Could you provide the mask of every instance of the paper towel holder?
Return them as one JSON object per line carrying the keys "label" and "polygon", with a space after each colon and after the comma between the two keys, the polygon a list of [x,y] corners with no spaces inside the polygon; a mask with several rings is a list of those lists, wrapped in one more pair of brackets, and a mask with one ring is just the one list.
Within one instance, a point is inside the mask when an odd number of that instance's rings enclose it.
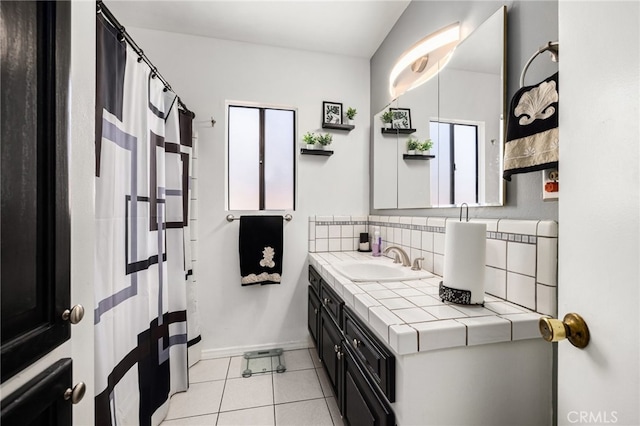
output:
{"label": "paper towel holder", "polygon": [[467,203],[462,203],[460,206],[460,222],[462,222],[463,206],[466,206],[466,222],[469,222],[469,207]]}

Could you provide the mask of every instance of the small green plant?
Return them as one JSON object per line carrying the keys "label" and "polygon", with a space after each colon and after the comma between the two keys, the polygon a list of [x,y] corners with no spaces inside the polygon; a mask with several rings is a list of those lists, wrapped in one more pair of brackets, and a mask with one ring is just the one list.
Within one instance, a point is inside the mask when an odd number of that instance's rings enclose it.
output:
{"label": "small green plant", "polygon": [[314,145],[316,142],[317,137],[314,133],[308,132],[303,136],[303,141],[308,145]]}
{"label": "small green plant", "polygon": [[426,139],[425,141],[421,142],[418,149],[422,151],[429,151],[433,146],[433,141],[430,139]]}
{"label": "small green plant", "polygon": [[349,120],[353,120],[357,113],[357,111],[355,108],[349,107],[346,112],[346,115]]}
{"label": "small green plant", "polygon": [[407,150],[411,151],[414,150],[418,149],[419,145],[420,145],[419,141],[412,136],[411,135],[407,141]]}
{"label": "small green plant", "polygon": [[323,135],[318,135],[316,140],[320,145],[325,146],[330,145],[332,142],[332,135],[328,133],[327,133]]}
{"label": "small green plant", "polygon": [[386,124],[387,123],[392,123],[393,119],[393,114],[390,110],[385,112],[381,115],[381,121]]}

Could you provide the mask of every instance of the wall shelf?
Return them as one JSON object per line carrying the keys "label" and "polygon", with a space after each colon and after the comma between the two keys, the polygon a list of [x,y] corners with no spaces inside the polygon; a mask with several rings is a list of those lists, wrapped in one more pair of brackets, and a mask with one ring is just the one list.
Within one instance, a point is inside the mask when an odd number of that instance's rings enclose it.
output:
{"label": "wall shelf", "polygon": [[397,129],[381,128],[381,132],[384,134],[411,134],[417,131],[415,130],[417,129]]}
{"label": "wall shelf", "polygon": [[311,149],[301,148],[301,154],[308,155],[329,156],[333,155],[334,151],[330,150],[316,149]]}
{"label": "wall shelf", "polygon": [[346,124],[326,123],[322,123],[322,128],[331,129],[341,130],[345,130],[350,131],[356,127],[353,125]]}
{"label": "wall shelf", "polygon": [[406,160],[420,160],[427,161],[432,159],[435,158],[435,155],[421,155],[423,154],[417,155],[403,154],[403,159]]}

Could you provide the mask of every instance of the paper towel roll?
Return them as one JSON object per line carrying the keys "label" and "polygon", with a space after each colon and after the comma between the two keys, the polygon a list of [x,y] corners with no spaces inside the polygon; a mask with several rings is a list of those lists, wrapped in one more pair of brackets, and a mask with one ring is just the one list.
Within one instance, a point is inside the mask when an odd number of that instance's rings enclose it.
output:
{"label": "paper towel roll", "polygon": [[480,304],[484,302],[485,273],[486,257],[486,224],[469,222],[447,221],[446,223],[443,283],[446,287],[462,290],[471,291],[471,304]]}

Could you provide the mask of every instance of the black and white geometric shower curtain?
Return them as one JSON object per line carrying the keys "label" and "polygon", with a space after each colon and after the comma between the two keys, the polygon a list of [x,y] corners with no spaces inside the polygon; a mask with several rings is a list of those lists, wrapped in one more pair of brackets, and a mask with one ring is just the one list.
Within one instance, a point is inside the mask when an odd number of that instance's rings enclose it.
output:
{"label": "black and white geometric shower curtain", "polygon": [[190,270],[189,199],[192,141],[192,116],[179,110],[176,94],[166,90],[163,84],[127,43],[118,40],[118,31],[98,13],[97,26],[96,152],[96,262],[94,322],[95,326],[95,419],[97,425],[158,425],[167,414],[170,395],[188,388],[187,349],[189,340],[198,341],[200,336],[187,336],[187,298]]}

